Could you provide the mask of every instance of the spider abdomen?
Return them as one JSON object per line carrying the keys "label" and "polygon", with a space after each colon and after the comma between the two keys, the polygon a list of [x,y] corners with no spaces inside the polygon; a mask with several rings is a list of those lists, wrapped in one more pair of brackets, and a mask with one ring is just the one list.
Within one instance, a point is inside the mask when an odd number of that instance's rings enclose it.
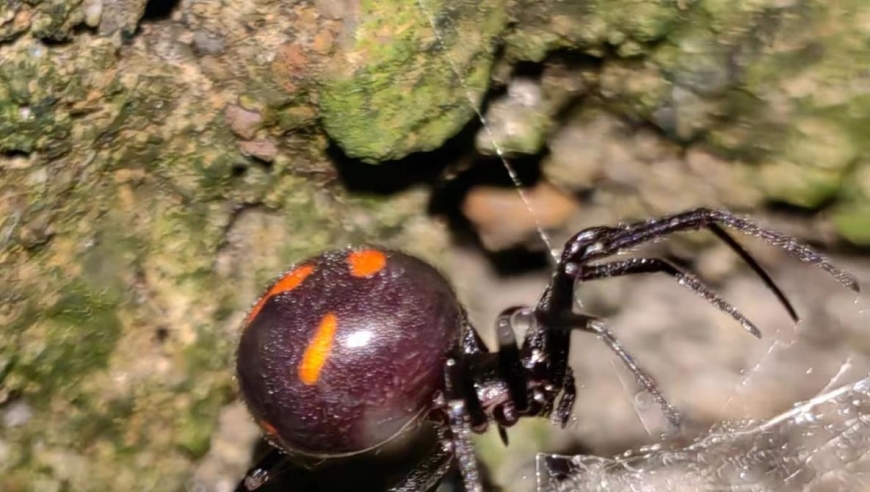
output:
{"label": "spider abdomen", "polygon": [[384,444],[431,409],[434,393],[444,386],[443,366],[449,351],[457,345],[462,319],[462,309],[445,278],[425,262],[399,252],[370,249],[347,249],[327,252],[297,264],[263,295],[248,315],[241,337],[236,363],[241,393],[255,418],[273,443],[292,453],[324,457],[355,454]]}

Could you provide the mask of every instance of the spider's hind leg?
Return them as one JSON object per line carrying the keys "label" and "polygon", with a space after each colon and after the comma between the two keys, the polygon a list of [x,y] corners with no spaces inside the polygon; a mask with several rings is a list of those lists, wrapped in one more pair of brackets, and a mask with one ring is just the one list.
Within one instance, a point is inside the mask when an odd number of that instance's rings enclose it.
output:
{"label": "spider's hind leg", "polygon": [[482,492],[483,488],[473,445],[471,441],[472,427],[472,421],[466,404],[469,400],[477,402],[477,396],[473,395],[474,389],[468,386],[467,366],[459,364],[456,359],[448,359],[445,365],[445,399],[446,397],[445,408],[449,429],[449,438],[452,454],[455,458],[461,473],[466,492]]}
{"label": "spider's hind leg", "polygon": [[276,448],[272,448],[269,452],[258,461],[257,464],[248,470],[243,478],[236,487],[235,492],[250,492],[258,489],[271,480],[286,459],[285,455],[281,451]]}
{"label": "spider's hind leg", "polygon": [[563,428],[565,428],[572,415],[577,393],[576,382],[571,368],[567,366],[561,388],[562,392],[558,403],[552,416],[552,420]]}
{"label": "spider's hind leg", "polygon": [[426,492],[435,489],[450,469],[452,461],[453,455],[449,445],[446,447],[440,438],[434,445],[433,450],[423,458],[416,464],[411,472],[398,484],[388,489],[388,492]]}

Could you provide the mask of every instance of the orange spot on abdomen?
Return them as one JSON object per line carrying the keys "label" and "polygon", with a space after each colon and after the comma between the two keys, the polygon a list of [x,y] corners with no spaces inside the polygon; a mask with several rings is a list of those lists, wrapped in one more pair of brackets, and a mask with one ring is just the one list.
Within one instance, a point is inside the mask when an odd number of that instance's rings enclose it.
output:
{"label": "orange spot on abdomen", "polygon": [[273,436],[277,436],[277,429],[271,424],[265,420],[258,420],[257,423],[268,435]]}
{"label": "orange spot on abdomen", "polygon": [[291,291],[299,287],[306,278],[314,272],[314,267],[310,265],[304,265],[294,269],[279,279],[269,290],[266,294],[265,293],[251,310],[246,319],[245,324],[245,328],[255,318],[268,300],[274,296],[282,293]]}
{"label": "orange spot on abdomen", "polygon": [[309,386],[314,384],[318,381],[322,369],[328,358],[333,346],[337,324],[336,314],[329,312],[321,320],[317,328],[313,337],[306,348],[298,368],[298,376],[302,383]]}
{"label": "orange spot on abdomen", "polygon": [[349,254],[347,260],[350,267],[351,274],[356,277],[368,277],[382,270],[386,264],[386,255],[381,251],[370,249],[365,250],[354,251]]}

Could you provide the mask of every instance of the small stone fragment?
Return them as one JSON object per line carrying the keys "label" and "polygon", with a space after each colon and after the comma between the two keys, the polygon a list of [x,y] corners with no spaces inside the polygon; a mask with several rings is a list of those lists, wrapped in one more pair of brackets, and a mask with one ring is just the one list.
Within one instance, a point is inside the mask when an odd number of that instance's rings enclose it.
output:
{"label": "small stone fragment", "polygon": [[318,14],[328,19],[339,20],[346,16],[357,9],[358,2],[354,0],[316,0],[314,3]]}
{"label": "small stone fragment", "polygon": [[0,42],[10,40],[28,29],[33,15],[32,10],[17,2],[10,2],[6,5],[0,8]]}
{"label": "small stone fragment", "polygon": [[202,30],[195,32],[193,39],[193,43],[192,45],[196,53],[200,55],[219,55],[224,52],[226,43],[224,38],[222,36]]}
{"label": "small stone fragment", "polygon": [[250,156],[265,162],[272,162],[277,155],[278,149],[275,143],[268,139],[256,139],[258,140],[244,141],[239,143],[239,147],[243,153]]}
{"label": "small stone fragment", "polygon": [[135,33],[141,19],[145,12],[147,4],[147,0],[101,0],[101,17],[99,25],[99,31],[101,35],[108,35],[120,31],[125,35],[129,36]]}
{"label": "small stone fragment", "polygon": [[224,112],[226,121],[233,132],[238,136],[246,140],[252,139],[255,135],[259,125],[262,120],[262,115],[258,112],[246,110],[239,106],[235,105],[227,105]]}
{"label": "small stone fragment", "polygon": [[574,198],[548,183],[542,182],[532,188],[523,190],[530,203],[526,204],[516,189],[485,186],[477,187],[469,191],[462,205],[462,211],[466,218],[473,224],[484,247],[491,251],[501,251],[527,243],[539,241],[537,228],[539,224],[544,230],[551,230],[563,227],[571,216],[579,210],[579,203]]}
{"label": "small stone fragment", "polygon": [[7,405],[3,413],[2,418],[3,426],[8,428],[21,426],[27,423],[33,415],[33,410],[25,401],[17,400]]}
{"label": "small stone fragment", "polygon": [[287,42],[278,47],[271,65],[271,70],[276,82],[289,94],[294,94],[305,87],[309,83],[310,71],[313,64],[306,51],[306,47],[294,42]]}
{"label": "small stone fragment", "polygon": [[97,28],[99,25],[101,20],[103,7],[103,0],[84,0],[82,3],[81,8],[84,13],[84,21],[87,26],[93,28]]}
{"label": "small stone fragment", "polygon": [[476,147],[481,153],[491,155],[500,150],[509,155],[520,154],[532,155],[540,151],[553,122],[546,107],[541,87],[537,81],[527,78],[516,78],[509,84],[506,95],[493,102],[486,114],[487,126],[478,131],[476,139]]}

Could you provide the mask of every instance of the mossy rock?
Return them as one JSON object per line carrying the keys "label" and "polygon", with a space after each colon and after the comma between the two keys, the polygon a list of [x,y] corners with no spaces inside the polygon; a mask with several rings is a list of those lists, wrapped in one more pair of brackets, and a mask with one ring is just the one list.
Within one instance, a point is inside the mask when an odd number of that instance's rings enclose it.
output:
{"label": "mossy rock", "polygon": [[401,158],[413,152],[433,150],[459,131],[472,117],[487,90],[497,39],[507,21],[505,5],[499,0],[486,2],[422,2],[423,10],[414,2],[361,2],[352,30],[342,35],[346,41],[319,79],[319,105],[324,128],[347,155],[373,163]]}

